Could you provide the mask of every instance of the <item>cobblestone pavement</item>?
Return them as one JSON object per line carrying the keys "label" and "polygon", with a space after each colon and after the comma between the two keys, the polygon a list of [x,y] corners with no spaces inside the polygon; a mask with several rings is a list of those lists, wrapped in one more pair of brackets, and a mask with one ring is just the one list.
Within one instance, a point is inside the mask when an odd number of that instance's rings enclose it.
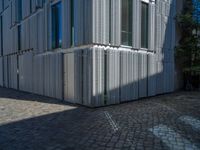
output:
{"label": "cobblestone pavement", "polygon": [[53,150],[85,150],[89,149],[94,150],[113,150],[152,149],[191,149],[200,149],[200,92],[182,92],[160,96],[122,104],[94,109],[83,107],[70,105],[60,101],[36,95],[12,90],[8,89],[0,88],[0,150],[26,150],[33,149],[38,150],[42,149]]}

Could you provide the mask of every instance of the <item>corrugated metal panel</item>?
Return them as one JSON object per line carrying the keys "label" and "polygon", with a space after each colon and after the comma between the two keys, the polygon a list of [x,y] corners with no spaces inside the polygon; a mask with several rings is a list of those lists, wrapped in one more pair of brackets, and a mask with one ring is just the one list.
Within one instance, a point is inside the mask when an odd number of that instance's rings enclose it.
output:
{"label": "corrugated metal panel", "polygon": [[64,55],[64,99],[69,102],[75,103],[75,87],[74,82],[75,84],[75,79],[74,72],[75,74],[74,62],[75,64],[74,60],[75,56],[74,55],[76,54],[72,53],[69,53]]}
{"label": "corrugated metal panel", "polygon": [[84,1],[84,36],[83,41],[84,39],[84,44],[91,44],[92,42],[92,27],[93,29],[92,22],[92,17],[93,13],[92,10],[92,6],[93,0],[88,0]]}
{"label": "corrugated metal panel", "polygon": [[32,52],[27,52],[29,53],[25,53],[19,56],[19,89],[23,91],[29,92],[33,92],[32,86],[33,76],[33,56]]}
{"label": "corrugated metal panel", "polygon": [[121,0],[111,0],[111,19],[110,17],[111,23],[111,34],[110,38],[111,37],[110,41],[111,45],[115,45],[117,46],[121,45]]}
{"label": "corrugated metal panel", "polygon": [[4,75],[4,85],[7,89],[9,86],[9,80],[8,67],[8,57],[6,56],[3,57],[4,73],[3,71]]}
{"label": "corrugated metal panel", "polygon": [[37,21],[37,15],[33,16],[30,18],[30,49],[33,49],[35,53],[36,52],[38,51],[38,45],[37,34],[38,30]]}
{"label": "corrugated metal panel", "polygon": [[71,45],[71,9],[73,9],[69,6],[71,6],[71,0],[62,0],[63,8],[63,14],[62,29],[63,32],[62,37],[63,35],[62,40],[63,38],[62,43],[62,47],[65,48],[69,48]]}
{"label": "corrugated metal panel", "polygon": [[3,10],[3,1],[1,0],[0,3],[0,14]]}
{"label": "corrugated metal panel", "polygon": [[93,0],[93,32],[93,43],[109,44],[109,35],[110,23],[109,12],[110,4],[109,0],[100,0],[102,1],[97,0]]}
{"label": "corrugated metal panel", "polygon": [[72,53],[68,53],[64,55],[64,99],[67,101],[75,103],[82,104],[83,97],[82,93],[83,79],[82,81],[83,76],[82,67],[83,66],[82,61],[83,59],[82,50],[80,50]]}
{"label": "corrugated metal panel", "polygon": [[92,67],[92,48],[90,48],[82,50],[83,58],[83,102],[82,102],[84,105],[91,106],[92,102],[92,80],[93,82],[92,77],[92,70],[93,72]]}
{"label": "corrugated metal panel", "polygon": [[43,64],[44,60],[44,57],[42,56],[34,56],[33,59],[33,92],[41,95],[44,95],[44,62]]}
{"label": "corrugated metal panel", "polygon": [[12,43],[11,39],[12,39],[11,35],[12,33],[10,29],[11,23],[11,11],[10,9],[12,8],[8,7],[3,13],[3,47],[4,55],[9,54],[10,54],[12,50],[11,51],[12,44],[10,43]]}
{"label": "corrugated metal panel", "polygon": [[3,86],[3,57],[0,57],[0,86]]}
{"label": "corrugated metal panel", "polygon": [[134,19],[132,28],[133,30],[133,47],[139,49],[140,47],[141,36],[140,34],[141,28],[140,30],[141,23],[140,25],[141,19],[141,0],[134,0],[133,3],[133,21]]}
{"label": "corrugated metal panel", "polygon": [[120,70],[121,74],[120,76],[121,82],[120,86],[121,92],[120,90],[121,97],[121,101],[128,101],[133,100],[138,98],[138,89],[139,85],[137,84],[141,81],[138,82],[139,78],[138,73],[138,53],[131,51],[122,51],[121,54],[121,61]]}
{"label": "corrugated metal panel", "polygon": [[37,15],[37,30],[38,28],[37,39],[38,47],[37,52],[40,53],[44,52],[45,50],[45,23],[44,10],[40,11]]}
{"label": "corrugated metal panel", "polygon": [[83,44],[83,40],[84,36],[83,37],[84,31],[84,1],[80,0],[74,0],[74,6],[76,6],[74,10],[74,42],[75,46],[81,45]]}
{"label": "corrugated metal panel", "polygon": [[106,59],[105,59],[106,61],[104,65],[106,73],[106,81],[104,78],[106,85],[106,97],[107,103],[105,104],[115,104],[120,102],[120,51],[117,50],[119,49],[108,49],[106,50],[105,51],[105,55]]}
{"label": "corrugated metal panel", "polygon": [[156,68],[156,59],[155,54],[148,54],[148,63],[147,61],[148,65],[148,96],[152,96],[156,95],[156,79],[157,75]]}
{"label": "corrugated metal panel", "polygon": [[139,63],[138,65],[139,65],[138,71],[139,75],[139,98],[146,97],[147,97],[147,91],[148,93],[147,88],[148,90],[147,85],[147,53],[139,53],[138,59]]}
{"label": "corrugated metal panel", "polygon": [[22,0],[22,9],[23,7],[22,12],[22,18],[25,18],[30,15],[30,0]]}
{"label": "corrugated metal panel", "polygon": [[103,106],[104,104],[104,72],[104,50],[100,48],[96,47],[98,48],[93,48],[92,53],[92,72],[93,70],[92,75],[92,106],[96,107],[99,106]]}
{"label": "corrugated metal panel", "polygon": [[21,44],[22,42],[21,47],[22,50],[26,50],[30,49],[30,20],[26,20],[26,22],[25,20],[21,26]]}
{"label": "corrugated metal panel", "polygon": [[12,31],[12,45],[11,43],[12,46],[11,51],[12,49],[12,53],[16,53],[18,50],[18,30],[16,25],[15,27],[13,27],[11,31]]}
{"label": "corrugated metal panel", "polygon": [[45,96],[54,97],[60,99],[62,99],[62,93],[63,91],[62,86],[63,78],[62,80],[63,75],[62,60],[62,54],[61,54],[57,53],[59,54],[45,55],[43,59],[44,59],[44,93]]}
{"label": "corrugated metal panel", "polygon": [[163,62],[158,61],[157,64],[157,73],[156,78],[157,76],[156,81],[156,92],[157,90],[156,94],[160,94],[164,93],[164,69]]}
{"label": "corrugated metal panel", "polygon": [[149,49],[153,51],[155,51],[155,4],[150,3],[149,6]]}
{"label": "corrugated metal panel", "polygon": [[9,6],[9,2],[11,1],[8,0],[4,0],[4,9],[8,7]]}

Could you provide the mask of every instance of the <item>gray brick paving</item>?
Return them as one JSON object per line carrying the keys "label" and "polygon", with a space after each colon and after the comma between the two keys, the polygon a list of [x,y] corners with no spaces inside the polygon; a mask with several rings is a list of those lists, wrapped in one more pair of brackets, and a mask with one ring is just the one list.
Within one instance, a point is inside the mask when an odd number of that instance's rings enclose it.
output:
{"label": "gray brick paving", "polygon": [[[4,88],[0,88],[0,150],[86,150],[133,150],[142,149],[149,150],[153,149],[157,150],[178,149],[200,149],[200,131],[196,128],[200,119],[200,92],[182,92],[155,97],[127,103],[94,109],[79,106],[71,105],[58,100]],[[186,118],[188,121],[188,117],[192,118],[193,122],[189,123],[179,118]],[[151,129],[155,129],[154,133]],[[158,129],[155,127],[161,127]]]}

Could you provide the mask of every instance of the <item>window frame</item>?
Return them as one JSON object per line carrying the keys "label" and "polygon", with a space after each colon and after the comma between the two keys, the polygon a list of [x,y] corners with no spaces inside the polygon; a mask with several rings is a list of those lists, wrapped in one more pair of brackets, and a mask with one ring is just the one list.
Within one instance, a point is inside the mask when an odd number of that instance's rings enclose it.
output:
{"label": "window frame", "polygon": [[[51,29],[50,27],[51,33],[51,49],[58,49],[62,48],[63,39],[61,38],[63,38],[62,35],[62,10],[63,9],[62,6],[62,1],[58,0],[51,3],[51,20],[50,18],[51,22]],[[59,19],[61,20],[57,22],[60,22],[59,24],[55,24],[56,26],[54,27],[54,20],[53,16],[54,17],[53,7],[57,6],[55,5],[60,5],[60,12],[58,11],[57,14],[58,12],[57,16],[59,16],[59,13],[61,14],[60,17],[56,18],[55,19],[59,20]],[[56,32],[54,29],[52,28],[56,28],[55,30],[61,30]],[[55,41],[55,46],[54,44]],[[56,22],[58,21],[55,21]]]}
{"label": "window frame", "polygon": [[17,26],[17,39],[18,47],[18,51],[20,51],[22,47],[21,40],[21,30],[22,32],[21,28],[21,24]]}
{"label": "window frame", "polygon": [[70,10],[71,8],[70,13],[71,27],[70,26],[71,30],[71,47],[74,47],[75,43],[75,34],[74,21],[74,9],[75,11],[74,6],[74,0],[70,0]]}
{"label": "window frame", "polygon": [[128,15],[132,14],[130,15],[132,16],[128,16],[129,20],[129,26],[131,27],[131,31],[130,29],[127,33],[131,35],[130,36],[128,39],[130,38],[131,37],[130,41],[128,40],[127,43],[129,44],[125,44],[123,41],[123,32],[127,32],[125,31],[123,31],[123,26],[122,22],[123,24],[123,18],[122,20],[123,16],[123,3],[122,5],[123,0],[121,3],[121,28],[120,30],[121,34],[120,32],[121,36],[121,40],[120,38],[121,45],[122,47],[131,48],[133,47],[133,0],[129,0],[131,1],[131,5],[129,5],[129,9],[131,9],[131,14],[129,11]]}
{"label": "window frame", "polygon": [[[150,4],[149,0],[143,0],[141,1],[140,10],[141,14],[140,27],[140,49],[144,50],[148,50],[149,48],[149,33],[150,35],[149,30],[149,24],[150,20],[149,13],[149,4]],[[143,9],[142,11],[143,7],[143,4],[147,5],[146,9],[147,8],[146,12],[147,12],[146,16],[147,18],[146,31],[148,32],[145,32],[147,33],[142,34],[142,26],[143,22],[142,24],[143,16]],[[143,43],[143,35],[145,34],[146,38],[146,44],[144,47],[142,43]]]}

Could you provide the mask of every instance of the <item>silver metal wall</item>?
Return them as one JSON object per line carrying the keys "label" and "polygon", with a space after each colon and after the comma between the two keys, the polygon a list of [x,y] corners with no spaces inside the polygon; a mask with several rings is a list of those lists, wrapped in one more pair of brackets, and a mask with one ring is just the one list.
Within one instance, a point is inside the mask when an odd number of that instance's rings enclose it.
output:
{"label": "silver metal wall", "polygon": [[64,99],[67,101],[74,103],[82,104],[93,107],[108,105],[123,102],[134,100],[140,98],[149,96],[153,96],[160,93],[156,93],[157,78],[160,73],[156,69],[156,54],[148,52],[135,51],[125,48],[119,48],[99,46],[95,46],[90,48],[80,50],[64,54],[64,94],[65,92]]}
{"label": "silver metal wall", "polygon": [[61,99],[63,98],[63,88],[62,90],[63,84],[63,68],[62,70],[63,60],[62,55],[61,53],[42,55],[33,55],[33,53],[32,52],[28,52],[23,54],[19,56],[19,88],[20,90],[34,93],[47,96],[56,98]]}
{"label": "silver metal wall", "polygon": [[3,86],[3,57],[0,57],[0,86]]}
{"label": "silver metal wall", "polygon": [[[21,90],[60,99],[64,99],[69,102],[81,104],[93,107],[115,104],[149,96],[153,96],[158,94],[172,92],[174,89],[174,49],[176,32],[175,30],[176,0],[151,0],[149,4],[149,49],[141,49],[141,27],[141,0],[133,0],[133,29],[132,46],[128,48],[121,45],[121,0],[74,0],[74,10],[71,6],[71,0],[61,0],[62,4],[62,45],[61,49],[52,50],[51,11],[51,6],[54,0],[46,0],[44,4],[39,0],[32,0],[32,12],[30,12],[30,0],[22,0],[22,19],[20,22],[17,12],[19,8],[17,8],[18,0],[5,0],[4,11],[0,2],[0,14],[3,19],[3,50],[4,57],[0,57],[0,85],[7,87]],[[21,51],[18,50],[18,26],[21,26]],[[2,80],[4,75],[4,82]]]}

